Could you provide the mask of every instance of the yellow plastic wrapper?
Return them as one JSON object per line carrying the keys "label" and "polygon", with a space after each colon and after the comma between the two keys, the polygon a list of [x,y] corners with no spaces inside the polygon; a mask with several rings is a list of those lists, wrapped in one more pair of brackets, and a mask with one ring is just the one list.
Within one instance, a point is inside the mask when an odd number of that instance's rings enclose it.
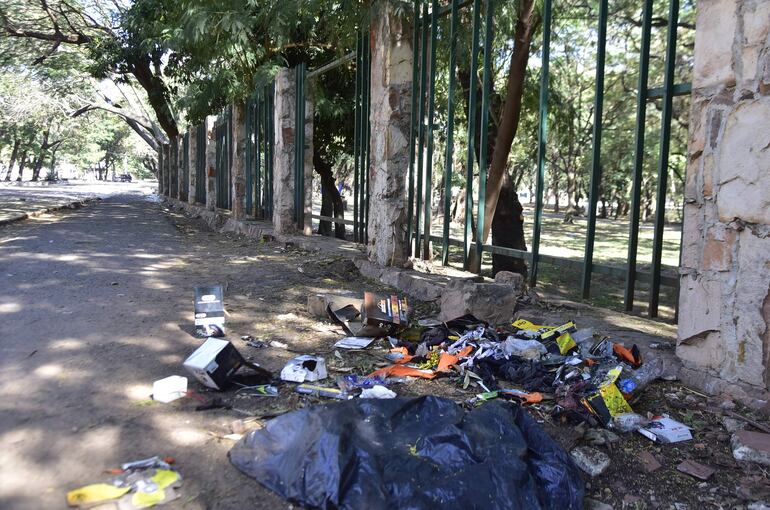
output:
{"label": "yellow plastic wrapper", "polygon": [[577,347],[576,343],[571,336],[570,333],[564,333],[555,340],[559,348],[561,355],[566,355],[568,352]]}
{"label": "yellow plastic wrapper", "polygon": [[131,487],[117,487],[111,484],[103,483],[98,483],[81,487],[67,493],[66,497],[68,505],[74,507],[88,505],[118,499],[130,491]]}
{"label": "yellow plastic wrapper", "polygon": [[556,328],[556,326],[550,326],[536,325],[531,322],[524,319],[518,319],[512,323],[512,327],[513,326],[519,329],[530,331],[550,330]]}

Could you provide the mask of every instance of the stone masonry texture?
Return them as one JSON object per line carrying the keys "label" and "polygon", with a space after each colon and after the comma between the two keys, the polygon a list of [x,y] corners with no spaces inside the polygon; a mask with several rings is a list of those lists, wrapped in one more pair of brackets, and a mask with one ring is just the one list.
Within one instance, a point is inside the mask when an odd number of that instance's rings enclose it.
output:
{"label": "stone masonry texture", "polygon": [[767,38],[770,25],[770,2],[763,0],[703,0],[698,3],[698,10],[687,172],[686,176],[678,340],[677,353],[683,362],[682,379],[707,391],[731,393],[740,398],[766,398],[770,383],[770,43]]}
{"label": "stone masonry texture", "polygon": [[369,116],[371,126],[370,159],[369,245],[367,249],[370,260],[382,265],[403,266],[408,260],[409,244],[407,238],[406,190],[409,161],[409,132],[411,97],[412,65],[411,27],[405,19],[396,14],[397,10],[393,0],[376,0],[372,5],[371,48],[371,108]]}

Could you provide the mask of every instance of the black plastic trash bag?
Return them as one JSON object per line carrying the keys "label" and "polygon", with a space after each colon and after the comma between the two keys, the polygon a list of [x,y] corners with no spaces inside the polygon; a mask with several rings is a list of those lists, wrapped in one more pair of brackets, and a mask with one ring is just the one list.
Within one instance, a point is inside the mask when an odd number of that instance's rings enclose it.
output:
{"label": "black plastic trash bag", "polygon": [[579,509],[583,508],[584,488],[580,474],[565,451],[521,408],[511,403],[492,401],[468,412],[450,400],[427,396],[417,398],[359,399],[310,407],[280,416],[268,422],[264,429],[251,432],[232,448],[228,456],[235,467],[293,503],[328,509],[486,509]]}

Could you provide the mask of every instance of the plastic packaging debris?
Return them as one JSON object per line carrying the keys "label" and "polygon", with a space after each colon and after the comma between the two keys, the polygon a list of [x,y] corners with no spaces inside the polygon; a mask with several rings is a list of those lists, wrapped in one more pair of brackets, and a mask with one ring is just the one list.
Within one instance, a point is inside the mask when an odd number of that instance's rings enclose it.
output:
{"label": "plastic packaging debris", "polygon": [[436,319],[421,319],[419,320],[418,321],[418,325],[422,327],[435,327],[443,325],[444,324],[440,321]]}
{"label": "plastic packaging debris", "polygon": [[269,382],[272,376],[269,372],[253,363],[246,361],[229,341],[215,338],[209,338],[185,360],[183,366],[197,379],[204,385],[213,389],[221,390],[228,386],[235,373],[243,366],[251,368],[255,373],[255,379],[265,382]]}
{"label": "plastic packaging debris", "polygon": [[594,338],[593,337],[593,328],[583,328],[585,329],[580,329],[571,334],[572,338],[577,344],[581,344],[585,342],[593,342]]}
{"label": "plastic packaging debris", "polygon": [[327,373],[325,359],[321,357],[309,355],[302,355],[289,360],[281,371],[280,376],[282,380],[301,383],[306,381],[313,382],[327,378]]}
{"label": "plastic packaging debris", "polygon": [[[653,381],[662,377],[664,370],[664,365],[662,359],[658,358],[654,358],[647,361],[641,366],[635,370],[627,370],[623,372],[623,377],[633,383],[634,387],[631,391],[627,391],[623,390],[624,393],[638,393],[642,391]],[[629,387],[627,382],[627,387]]]}
{"label": "plastic packaging debris", "polygon": [[223,290],[221,285],[215,286],[200,286],[195,288],[194,307],[196,335],[202,337],[223,337],[225,334],[224,322],[225,324],[225,312],[223,300]]}
{"label": "plastic packaging debris", "polygon": [[624,346],[615,342],[613,345],[613,351],[619,360],[629,363],[632,367],[637,368],[642,365],[642,358],[641,353],[636,345],[633,345],[631,349],[628,349]]}
{"label": "plastic packaging debris", "polygon": [[685,425],[664,415],[653,418],[651,422],[647,425],[638,429],[638,432],[652,440],[663,443],[672,443],[691,440],[692,436],[690,429]]}
{"label": "plastic packaging debris", "polygon": [[181,475],[170,468],[169,464],[158,457],[123,464],[117,475],[108,483],[99,483],[85,486],[68,492],[66,496],[67,504],[74,507],[83,508],[90,508],[101,503],[114,502],[113,507],[127,510],[145,508],[164,504],[179,498],[179,494],[177,490],[181,485]]}
{"label": "plastic packaging debris", "polygon": [[529,359],[537,359],[548,352],[545,346],[540,342],[536,340],[530,340],[520,339],[512,337],[508,337],[504,343],[503,348],[506,355],[511,356],[517,356]]}
{"label": "plastic packaging debris", "polygon": [[154,382],[152,396],[153,400],[163,403],[169,403],[185,396],[187,392],[187,384],[188,382],[186,377],[174,375]]}
{"label": "plastic packaging debris", "polygon": [[583,507],[584,487],[580,473],[564,450],[544,432],[542,428],[518,406],[495,401],[467,412],[450,400],[428,396],[414,399],[356,399],[339,403],[313,406],[285,414],[267,422],[263,429],[250,432],[230,450],[229,457],[234,466],[292,503],[310,507],[378,510],[396,508],[431,509],[440,507],[444,510],[478,508],[493,510],[507,508],[544,508],[577,509]]}
{"label": "plastic packaging debris", "polygon": [[350,392],[355,389],[362,388],[364,389],[373,387],[378,385],[385,386],[385,377],[360,377],[351,373],[350,375],[345,375],[337,378],[337,384],[340,389],[345,392]]}
{"label": "plastic packaging debris", "polygon": [[351,337],[346,337],[340,340],[334,344],[334,348],[353,349],[364,349],[370,346],[375,339],[372,337],[359,337],[353,336]]}
{"label": "plastic packaging debris", "polygon": [[363,389],[359,396],[360,398],[369,399],[373,398],[376,399],[389,399],[394,398],[398,395],[396,393],[383,386],[379,385],[376,385],[371,388]]}
{"label": "plastic packaging debris", "polygon": [[622,371],[622,366],[616,366],[608,371],[603,380],[599,385],[599,391],[584,398],[584,404],[597,418],[602,424],[606,426],[610,424],[612,418],[621,414],[632,413],[632,409],[618,388],[615,383]]}
{"label": "plastic packaging debris", "polygon": [[613,417],[612,424],[612,428],[620,432],[630,432],[635,431],[648,424],[650,420],[636,413],[625,413]]}
{"label": "plastic packaging debris", "polygon": [[300,384],[295,389],[296,392],[304,394],[308,394],[345,400],[353,398],[353,396],[339,389],[322,386],[307,384]]}

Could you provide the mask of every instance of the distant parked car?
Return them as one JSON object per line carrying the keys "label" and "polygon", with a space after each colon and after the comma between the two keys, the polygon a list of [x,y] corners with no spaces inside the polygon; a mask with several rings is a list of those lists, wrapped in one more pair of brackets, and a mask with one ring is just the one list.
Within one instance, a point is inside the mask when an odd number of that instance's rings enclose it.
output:
{"label": "distant parked car", "polygon": [[121,182],[132,182],[132,178],[130,174],[122,174],[118,176],[118,181]]}

